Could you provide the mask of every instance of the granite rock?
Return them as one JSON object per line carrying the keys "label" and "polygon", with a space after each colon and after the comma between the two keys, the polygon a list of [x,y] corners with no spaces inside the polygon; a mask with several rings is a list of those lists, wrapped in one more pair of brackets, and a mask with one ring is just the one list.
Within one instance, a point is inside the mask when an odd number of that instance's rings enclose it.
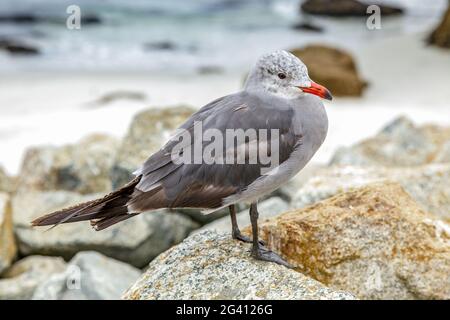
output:
{"label": "granite rock", "polygon": [[47,280],[50,276],[64,271],[66,264],[62,258],[58,257],[32,256],[29,256],[17,262],[3,274],[0,280],[0,300],[6,300],[17,299],[24,300],[31,299],[37,286]]}
{"label": "granite rock", "polygon": [[443,127],[432,125],[417,126],[405,117],[398,117],[388,124],[375,136],[364,140],[350,147],[342,147],[337,150],[332,159],[330,164],[335,165],[357,165],[366,166],[370,165],[391,166],[413,166],[437,162],[444,162],[450,158],[450,127]]}
{"label": "granite rock", "polygon": [[329,299],[355,299],[352,295],[345,292],[331,290],[318,282],[285,267],[272,263],[257,261],[250,257],[249,251],[250,245],[230,239],[229,235],[209,231],[205,231],[188,238],[180,244],[162,254],[151,263],[145,274],[124,294],[124,299],[137,300],[170,299]]}
{"label": "granite rock", "polygon": [[[299,271],[334,289],[344,290],[364,299],[450,299],[450,225],[425,212],[398,184],[384,182],[372,184],[343,193],[303,209],[291,211],[268,220],[260,225],[260,234],[271,249],[279,253]],[[248,228],[243,232],[252,233]]]}
{"label": "granite rock", "polygon": [[109,174],[118,145],[118,141],[111,137],[103,135],[90,135],[76,144],[59,147],[34,147],[27,150],[23,162],[21,171],[18,180],[18,191],[36,190],[41,191],[64,190],[78,192],[84,194],[100,192],[109,192],[111,189],[111,182],[109,178]]}
{"label": "granite rock", "polygon": [[37,287],[33,295],[33,300],[116,300],[120,298],[124,291],[134,283],[141,274],[140,270],[126,264],[104,256],[96,252],[88,252],[79,253],[72,259],[63,272],[51,276]]}
{"label": "granite rock", "polygon": [[13,227],[11,206],[10,199],[9,195],[4,193],[0,193],[0,274],[8,268],[14,260],[16,256],[17,250],[14,235]]}
{"label": "granite rock", "polygon": [[182,240],[194,229],[200,226],[184,215],[178,213],[165,210],[144,213],[101,231],[96,231],[90,226],[88,221],[60,225],[48,231],[43,227],[31,227],[30,222],[41,215],[101,196],[100,194],[85,195],[64,191],[50,191],[48,192],[29,192],[17,194],[13,199],[13,217],[15,233],[17,238],[19,249],[22,255],[38,254],[63,256],[65,259],[69,259],[79,251],[95,250],[118,260],[124,261],[138,267],[143,267],[156,256]]}

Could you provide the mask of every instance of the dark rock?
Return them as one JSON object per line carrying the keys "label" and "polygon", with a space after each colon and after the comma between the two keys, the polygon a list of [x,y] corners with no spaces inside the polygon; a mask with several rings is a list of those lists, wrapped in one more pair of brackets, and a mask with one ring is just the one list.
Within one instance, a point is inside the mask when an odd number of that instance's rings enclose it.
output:
{"label": "dark rock", "polygon": [[[19,14],[4,15],[0,16],[0,23],[26,24],[47,23],[64,23],[65,19],[60,17],[48,16],[35,15],[27,13]],[[99,24],[103,22],[100,17],[96,15],[92,14],[81,14],[81,24]]]}
{"label": "dark rock", "polygon": [[29,14],[13,14],[11,15],[4,15],[0,16],[0,23],[10,23],[23,24],[36,23],[41,19],[36,16]]}
{"label": "dark rock", "polygon": [[352,17],[367,16],[367,7],[374,4],[379,6],[381,10],[381,14],[384,16],[391,15],[397,15],[403,13],[403,9],[396,7],[388,6],[374,3],[366,4],[356,0],[306,0],[301,6],[301,10],[306,13],[318,15],[330,16],[339,17]]}
{"label": "dark rock", "polygon": [[449,2],[449,6],[441,22],[437,27],[431,34],[428,39],[428,43],[441,47],[446,48],[450,48],[450,4]]}
{"label": "dark rock", "polygon": [[88,25],[97,24],[101,24],[102,22],[101,18],[95,15],[82,15],[81,18],[81,24],[90,24]]}
{"label": "dark rock", "polygon": [[316,32],[323,32],[323,28],[319,26],[309,23],[305,22],[301,22],[296,24],[295,24],[291,27],[295,30],[307,31]]}
{"label": "dark rock", "polygon": [[10,39],[0,39],[0,50],[3,50],[13,55],[35,55],[40,53],[39,49],[30,45],[23,43],[22,42]]}

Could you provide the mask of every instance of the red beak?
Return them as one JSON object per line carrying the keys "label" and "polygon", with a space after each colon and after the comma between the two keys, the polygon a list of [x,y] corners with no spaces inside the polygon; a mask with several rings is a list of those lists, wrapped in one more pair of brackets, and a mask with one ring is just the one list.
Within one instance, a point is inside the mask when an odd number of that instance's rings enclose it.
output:
{"label": "red beak", "polygon": [[332,100],[332,96],[330,91],[326,88],[312,81],[311,82],[311,86],[309,87],[298,87],[304,92],[309,93],[320,97],[324,99],[331,100]]}

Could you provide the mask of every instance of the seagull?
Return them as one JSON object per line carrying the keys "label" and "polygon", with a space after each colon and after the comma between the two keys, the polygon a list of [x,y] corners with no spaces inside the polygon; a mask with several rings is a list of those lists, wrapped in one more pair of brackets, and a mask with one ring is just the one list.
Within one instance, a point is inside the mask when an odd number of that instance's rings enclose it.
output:
{"label": "seagull", "polygon": [[[324,141],[328,131],[328,119],[322,99],[333,100],[330,91],[310,79],[307,68],[301,60],[287,51],[280,50],[262,56],[251,70],[241,91],[214,100],[192,115],[176,132],[159,151],[151,155],[135,173],[134,179],[119,189],[99,199],[83,203],[45,215],[31,222],[33,226],[56,226],[60,224],[89,220],[95,230],[101,230],[144,212],[165,208],[199,208],[207,213],[228,207],[232,226],[231,234],[233,239],[251,243],[251,256],[258,260],[273,262],[290,267],[278,254],[266,248],[258,236],[258,216],[257,201],[281,186],[294,176],[308,163]],[[249,212],[252,232],[251,238],[242,234],[236,220],[236,204],[241,202],[250,204]],[[244,137],[232,136],[233,143],[220,141],[226,139],[228,132],[244,133]],[[214,148],[207,147],[214,142]],[[209,131],[209,139],[204,137]]]}

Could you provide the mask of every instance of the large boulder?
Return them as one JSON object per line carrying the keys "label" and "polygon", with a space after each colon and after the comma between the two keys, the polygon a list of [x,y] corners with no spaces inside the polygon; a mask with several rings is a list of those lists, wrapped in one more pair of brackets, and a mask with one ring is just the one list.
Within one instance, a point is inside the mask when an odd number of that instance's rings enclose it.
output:
{"label": "large boulder", "polygon": [[443,127],[432,125],[417,126],[408,119],[404,117],[399,117],[388,124],[375,136],[364,140],[352,146],[339,148],[334,155],[331,161],[332,165],[357,165],[366,166],[371,165],[394,166],[413,166],[436,162],[448,162],[450,158],[450,127]]}
{"label": "large boulder", "polygon": [[140,270],[126,264],[104,256],[96,252],[80,252],[71,260],[64,271],[58,274],[54,274],[36,288],[33,297],[34,300],[108,300],[119,299],[124,292],[137,280],[141,273]]}
{"label": "large boulder", "polygon": [[302,208],[327,198],[355,187],[360,187],[370,183],[386,181],[394,181],[402,185],[405,190],[420,205],[427,211],[444,220],[450,221],[450,163],[444,164],[433,164],[415,167],[401,167],[397,168],[385,167],[334,166],[322,169],[301,188],[297,192],[293,199],[291,206],[295,208]]}
{"label": "large boulder", "polygon": [[308,71],[311,78],[316,82],[328,88],[334,96],[361,96],[367,85],[366,81],[362,79],[358,72],[355,61],[349,53],[343,50],[321,45],[311,45],[303,48],[293,49],[289,50],[304,62],[308,67]]}
{"label": "large boulder", "polygon": [[114,138],[103,135],[95,134],[82,139],[79,143],[60,147],[44,147],[30,148],[26,153],[24,158],[20,175],[18,181],[18,191],[31,190],[38,190],[42,191],[57,190],[61,190],[74,191],[85,194],[99,192],[107,192],[111,190],[111,182],[109,178],[109,174],[118,145],[118,141]]}
{"label": "large boulder", "polygon": [[169,139],[174,130],[180,126],[195,110],[186,106],[177,106],[170,108],[156,108],[143,111],[139,113],[135,116],[125,137],[119,149],[111,171],[111,180],[115,189],[129,182],[133,177],[132,173],[143,164],[144,161],[152,154],[161,148],[165,142]]}
{"label": "large boulder", "polygon": [[[261,218],[267,218],[272,217],[281,213],[285,211],[289,208],[289,204],[277,196],[263,201],[258,205],[258,210]],[[218,232],[225,232],[229,234],[231,233],[231,220],[228,213],[227,216],[223,217],[203,226],[203,227],[192,232],[197,233],[206,230],[210,230]],[[237,222],[240,228],[246,226],[250,224],[249,217],[249,213],[248,209],[246,209],[236,214]]]}
{"label": "large boulder", "polygon": [[49,279],[52,275],[64,271],[66,264],[62,258],[58,257],[30,256],[17,262],[2,275],[2,279],[0,279],[0,300],[5,300],[18,299],[22,300],[31,299],[35,290],[40,284]]}
{"label": "large boulder", "polygon": [[178,213],[165,210],[154,212],[144,213],[113,226],[105,230],[97,232],[91,228],[88,221],[60,225],[46,232],[46,228],[31,227],[29,222],[42,215],[66,207],[98,197],[99,195],[85,195],[64,191],[51,192],[30,192],[18,194],[13,198],[14,226],[20,252],[24,255],[37,254],[62,256],[67,260],[79,251],[94,250],[119,260],[124,261],[138,267],[143,267],[156,256],[182,240],[198,225],[189,218]]}
{"label": "large boulder", "polygon": [[353,299],[354,297],[347,293],[332,290],[313,280],[301,274],[274,263],[257,261],[250,257],[249,251],[250,245],[230,239],[229,235],[209,231],[205,231],[190,237],[177,246],[162,254],[152,262],[143,276],[124,295],[124,299],[139,300],[168,299],[328,299]]}
{"label": "large boulder", "polygon": [[0,274],[11,265],[16,256],[17,251],[14,236],[12,218],[12,214],[10,200],[9,195],[4,193],[0,193]]}
{"label": "large boulder", "polygon": [[378,4],[376,3],[371,3],[367,4],[356,0],[307,0],[302,3],[301,7],[302,11],[309,14],[329,16],[338,17],[364,17],[368,15],[367,11],[368,5],[376,5],[380,8],[380,12],[383,16],[403,14],[403,10],[401,8]]}
{"label": "large boulder", "polygon": [[3,168],[3,167],[0,166],[0,192],[13,192],[14,190],[14,179],[9,176],[8,175]]}
{"label": "large boulder", "polygon": [[448,8],[444,14],[442,20],[438,26],[436,28],[430,35],[428,39],[428,43],[441,47],[446,48],[450,48],[450,3]]}
{"label": "large boulder", "polygon": [[377,183],[340,194],[306,208],[285,213],[260,224],[260,233],[270,248],[279,253],[299,271],[332,288],[348,291],[363,299],[450,299],[450,226],[423,211],[399,185],[394,183]]}

